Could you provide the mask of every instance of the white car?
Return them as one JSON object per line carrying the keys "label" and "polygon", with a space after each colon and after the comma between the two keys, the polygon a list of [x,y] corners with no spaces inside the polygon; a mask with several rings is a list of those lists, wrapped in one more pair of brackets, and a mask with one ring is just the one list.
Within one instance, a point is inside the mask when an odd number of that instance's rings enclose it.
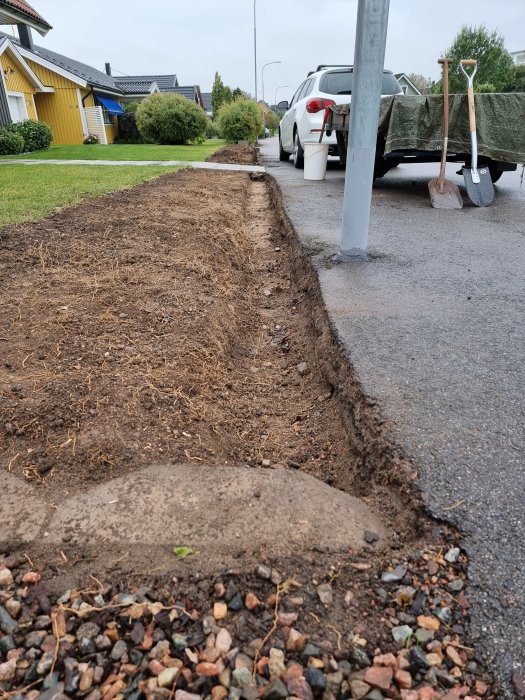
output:
{"label": "white car", "polygon": [[[304,158],[303,143],[318,141],[322,128],[325,109],[333,104],[345,104],[350,101],[353,79],[353,66],[342,66],[320,65],[316,71],[309,73],[306,80],[300,85],[290,103],[284,101],[278,104],[279,111],[286,111],[280,123],[279,132],[279,159],[287,162],[292,154],[295,168],[304,168]],[[403,94],[402,89],[391,71],[383,70],[382,96]],[[323,142],[329,144],[329,155],[338,155],[337,139],[334,131],[330,136],[324,135]]]}

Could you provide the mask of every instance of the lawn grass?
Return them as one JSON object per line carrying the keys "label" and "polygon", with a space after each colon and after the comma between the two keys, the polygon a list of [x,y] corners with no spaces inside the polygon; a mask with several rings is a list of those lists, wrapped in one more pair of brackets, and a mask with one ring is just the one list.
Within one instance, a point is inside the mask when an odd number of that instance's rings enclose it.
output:
{"label": "lawn grass", "polygon": [[133,186],[179,168],[173,167],[152,166],[139,168],[135,166],[104,166],[44,165],[22,166],[0,166],[0,191],[2,195],[2,205],[0,209],[0,226],[39,219],[60,208],[77,204],[86,198]]}
{"label": "lawn grass", "polygon": [[224,145],[225,141],[218,139],[211,139],[202,144],[178,146],[170,146],[153,144],[107,145],[86,145],[54,146],[47,150],[33,152],[19,156],[9,156],[8,159],[40,159],[87,160],[160,160],[203,161]]}

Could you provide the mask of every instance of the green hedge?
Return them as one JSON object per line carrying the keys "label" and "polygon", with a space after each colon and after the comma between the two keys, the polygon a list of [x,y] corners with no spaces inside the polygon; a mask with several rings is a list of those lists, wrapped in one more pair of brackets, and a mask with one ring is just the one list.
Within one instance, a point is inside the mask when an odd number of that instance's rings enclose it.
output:
{"label": "green hedge", "polygon": [[0,155],[17,155],[24,152],[25,144],[23,137],[20,134],[4,129],[0,131]]}
{"label": "green hedge", "polygon": [[45,150],[50,147],[53,137],[51,128],[46,123],[28,119],[22,122],[12,124],[6,127],[6,130],[20,135],[23,139],[25,145],[24,150],[27,152]]}
{"label": "green hedge", "polygon": [[192,141],[201,141],[205,140],[208,121],[205,112],[194,102],[180,95],[173,93],[164,93],[162,94],[152,94],[139,104],[136,113],[136,122],[139,132],[145,140],[167,145],[182,145]]}
{"label": "green hedge", "polygon": [[217,123],[220,135],[228,142],[234,143],[240,140],[247,140],[255,143],[258,134],[262,131],[262,121],[260,113],[256,103],[252,100],[247,98],[240,98],[232,102],[223,104],[220,109],[217,118]]}

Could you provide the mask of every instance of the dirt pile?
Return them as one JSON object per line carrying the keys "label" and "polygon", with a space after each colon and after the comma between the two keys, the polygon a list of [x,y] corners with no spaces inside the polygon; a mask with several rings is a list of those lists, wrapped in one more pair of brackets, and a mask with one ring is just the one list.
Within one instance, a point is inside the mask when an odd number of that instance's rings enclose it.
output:
{"label": "dirt pile", "polygon": [[227,145],[217,151],[206,160],[209,162],[238,164],[243,165],[256,165],[259,163],[258,152],[255,147],[247,145]]}

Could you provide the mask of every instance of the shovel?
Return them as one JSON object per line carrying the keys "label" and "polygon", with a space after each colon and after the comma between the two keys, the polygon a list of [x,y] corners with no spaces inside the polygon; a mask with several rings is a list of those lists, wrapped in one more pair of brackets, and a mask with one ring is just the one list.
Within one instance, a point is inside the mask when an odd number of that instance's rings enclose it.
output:
{"label": "shovel", "polygon": [[[459,62],[461,70],[467,79],[467,87],[469,118],[469,125],[470,129],[472,146],[471,151],[471,168],[464,167],[462,171],[463,172],[467,193],[472,202],[477,206],[488,206],[494,198],[494,188],[488,167],[483,167],[478,170],[477,165],[478,156],[477,146],[476,122],[473,83],[473,79],[477,70],[477,61],[474,59],[464,59]],[[472,73],[470,74],[466,71],[464,66],[474,66]]]}
{"label": "shovel", "polygon": [[443,101],[444,105],[443,122],[443,141],[440,170],[438,178],[430,181],[428,185],[432,205],[434,208],[447,209],[459,209],[463,207],[463,200],[456,184],[449,180],[445,179],[445,171],[447,158],[448,140],[449,104],[448,81],[448,66],[451,61],[449,58],[440,58],[437,62],[443,65]]}

